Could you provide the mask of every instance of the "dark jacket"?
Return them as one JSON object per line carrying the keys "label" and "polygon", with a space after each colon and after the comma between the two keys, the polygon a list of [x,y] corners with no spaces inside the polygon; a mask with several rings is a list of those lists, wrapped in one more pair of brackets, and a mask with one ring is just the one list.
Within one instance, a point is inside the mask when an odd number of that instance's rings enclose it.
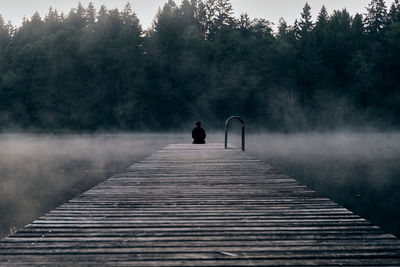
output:
{"label": "dark jacket", "polygon": [[192,131],[192,138],[194,139],[193,144],[205,144],[205,142],[206,134],[204,129],[200,127],[194,127]]}

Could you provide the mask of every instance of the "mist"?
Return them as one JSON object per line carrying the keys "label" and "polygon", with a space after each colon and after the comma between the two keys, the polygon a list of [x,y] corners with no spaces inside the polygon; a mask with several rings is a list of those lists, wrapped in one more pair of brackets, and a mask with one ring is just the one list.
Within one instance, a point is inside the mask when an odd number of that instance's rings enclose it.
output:
{"label": "mist", "polygon": [[[136,133],[132,134],[60,135],[4,134],[0,135],[0,237],[4,237],[49,211],[87,190],[116,173],[124,171],[127,167],[171,143],[191,143],[190,131],[180,133]],[[251,133],[247,135],[246,142],[247,153],[254,155],[260,159],[317,191],[321,195],[329,197],[340,204],[396,235],[400,234],[399,202],[400,176],[400,133],[371,133],[339,132],[337,133],[282,134],[264,133]],[[229,136],[230,146],[240,147],[239,126],[233,122]],[[223,142],[223,132],[210,130],[206,126],[208,143]]]}
{"label": "mist", "polygon": [[320,195],[328,197],[357,214],[384,228],[384,229],[400,237],[400,208],[398,204],[400,200],[400,134],[396,132],[389,133],[367,132],[335,132],[337,133],[265,134],[250,135],[248,139],[248,151],[262,160],[273,165],[280,170],[300,182],[317,191]]}
{"label": "mist", "polygon": [[[29,223],[41,215],[85,191],[116,173],[121,172],[135,162],[154,152],[158,149],[178,139],[185,140],[181,135],[169,135],[143,133],[139,134],[113,134],[91,135],[43,135],[21,134],[0,134],[0,237],[4,237],[19,228]],[[190,142],[190,135],[186,139]]]}

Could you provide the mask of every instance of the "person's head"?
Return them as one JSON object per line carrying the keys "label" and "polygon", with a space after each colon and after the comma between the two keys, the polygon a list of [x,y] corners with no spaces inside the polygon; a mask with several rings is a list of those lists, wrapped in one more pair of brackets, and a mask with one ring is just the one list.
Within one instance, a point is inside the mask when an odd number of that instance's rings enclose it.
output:
{"label": "person's head", "polygon": [[197,127],[200,127],[201,126],[201,122],[199,121],[197,121],[196,124]]}

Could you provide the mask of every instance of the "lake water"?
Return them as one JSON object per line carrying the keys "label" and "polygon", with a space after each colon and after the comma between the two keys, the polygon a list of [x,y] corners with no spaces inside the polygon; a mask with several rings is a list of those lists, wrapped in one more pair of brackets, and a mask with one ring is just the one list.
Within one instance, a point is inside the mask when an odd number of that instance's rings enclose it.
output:
{"label": "lake water", "polygon": [[[83,192],[116,173],[121,172],[130,165],[170,143],[191,143],[190,133],[168,134],[141,133],[137,134],[62,135],[44,135],[6,134],[0,135],[0,238],[5,236],[66,201]],[[395,234],[400,234],[400,154],[400,133],[355,133],[310,134],[249,134],[246,139],[247,151],[310,187]],[[209,131],[207,142],[223,142],[223,133]],[[235,146],[240,147],[240,137],[234,134],[229,139]]]}

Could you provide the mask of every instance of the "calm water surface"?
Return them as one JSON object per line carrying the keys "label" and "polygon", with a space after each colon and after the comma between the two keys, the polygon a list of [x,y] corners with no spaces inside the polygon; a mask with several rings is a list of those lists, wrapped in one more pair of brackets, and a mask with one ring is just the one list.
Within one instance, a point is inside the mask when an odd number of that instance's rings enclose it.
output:
{"label": "calm water surface", "polygon": [[[130,165],[170,143],[191,143],[190,134],[165,134],[141,133],[136,134],[70,135],[48,135],[4,134],[0,136],[0,238],[5,236],[45,213],[118,172],[122,171]],[[328,196],[344,206],[395,234],[400,234],[400,150],[400,133],[337,133],[335,134],[248,134],[247,139],[247,151],[317,191],[324,196]],[[223,133],[208,132],[208,142],[223,142]],[[240,137],[232,133],[230,140],[235,146],[240,147]]]}

